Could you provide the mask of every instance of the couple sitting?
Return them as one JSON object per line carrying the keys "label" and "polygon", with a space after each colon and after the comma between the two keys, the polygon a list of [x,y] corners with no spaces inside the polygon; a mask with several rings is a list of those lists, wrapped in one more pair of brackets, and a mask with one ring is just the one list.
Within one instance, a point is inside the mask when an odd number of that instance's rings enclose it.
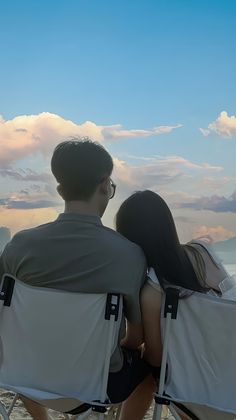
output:
{"label": "couple sitting", "polygon": [[[111,359],[107,393],[112,403],[123,402],[120,420],[141,420],[149,406],[156,386],[162,351],[160,328],[160,313],[163,290],[167,284],[176,285],[204,293],[212,289],[217,293],[221,293],[218,286],[225,276],[212,258],[209,250],[201,241],[191,242],[185,245],[180,244],[173,219],[168,206],[160,196],[150,191],[137,192],[123,202],[116,216],[116,231],[103,226],[101,219],[109,201],[115,194],[115,185],[111,179],[113,167],[112,158],[102,146],[87,139],[79,141],[67,141],[58,145],[53,154],[51,164],[52,172],[58,183],[58,191],[65,202],[65,210],[55,221],[17,233],[6,247],[0,258],[0,278],[6,272],[13,275],[28,284],[75,292],[98,293],[118,293],[124,296],[124,313],[120,333],[120,339]],[[48,419],[46,410],[32,401],[22,397],[27,408],[35,420],[43,420]],[[140,347],[145,342],[145,355],[141,355]]]}

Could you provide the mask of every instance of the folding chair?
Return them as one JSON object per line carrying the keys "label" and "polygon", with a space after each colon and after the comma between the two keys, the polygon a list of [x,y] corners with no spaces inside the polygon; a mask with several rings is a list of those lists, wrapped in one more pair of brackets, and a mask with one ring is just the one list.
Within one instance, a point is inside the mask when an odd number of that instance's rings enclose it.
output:
{"label": "folding chair", "polygon": [[[66,413],[85,403],[86,412],[75,418],[87,418],[92,411],[98,414],[99,420],[104,418],[107,407],[111,405],[107,393],[107,384],[109,371],[110,359],[118,341],[119,330],[122,314],[123,302],[119,294],[98,294],[74,293],[46,288],[34,287],[28,285],[10,275],[4,274],[0,294],[0,387],[29,398],[49,408]],[[9,416],[4,406],[0,403],[0,413],[4,420],[8,420]]]}
{"label": "folding chair", "polygon": [[207,294],[192,292],[176,288],[168,288],[166,291],[165,300],[162,310],[162,326],[163,350],[159,388],[155,396],[155,406],[153,420],[161,420],[161,408],[163,404],[168,406],[175,419],[180,419],[178,412],[183,412],[187,418],[195,420],[236,420],[236,334],[235,330],[236,322],[236,302],[227,300]]}

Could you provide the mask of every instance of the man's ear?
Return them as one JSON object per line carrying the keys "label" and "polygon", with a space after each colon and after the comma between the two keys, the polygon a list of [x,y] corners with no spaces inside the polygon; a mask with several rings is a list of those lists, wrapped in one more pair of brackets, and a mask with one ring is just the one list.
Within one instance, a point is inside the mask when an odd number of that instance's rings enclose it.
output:
{"label": "man's ear", "polygon": [[62,198],[63,196],[63,194],[61,185],[59,184],[56,189],[57,189],[57,191]]}
{"label": "man's ear", "polygon": [[99,189],[102,194],[107,195],[109,191],[109,177],[105,177],[99,185]]}

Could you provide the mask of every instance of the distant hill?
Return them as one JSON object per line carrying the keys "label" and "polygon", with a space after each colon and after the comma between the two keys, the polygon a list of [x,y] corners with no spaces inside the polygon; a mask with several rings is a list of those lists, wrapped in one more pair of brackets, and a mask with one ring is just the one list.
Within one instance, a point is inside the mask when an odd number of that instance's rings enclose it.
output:
{"label": "distant hill", "polygon": [[9,228],[5,227],[0,227],[0,254],[1,252],[4,248],[6,244],[10,241],[11,237],[11,233]]}
{"label": "distant hill", "polygon": [[236,264],[236,237],[233,237],[227,240],[214,243],[213,248],[214,246],[214,249],[223,261],[227,264]]}

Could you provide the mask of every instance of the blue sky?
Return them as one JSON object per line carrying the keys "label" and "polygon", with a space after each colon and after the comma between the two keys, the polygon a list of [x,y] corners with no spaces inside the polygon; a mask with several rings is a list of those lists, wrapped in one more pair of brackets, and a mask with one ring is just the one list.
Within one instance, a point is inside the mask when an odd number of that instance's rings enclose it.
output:
{"label": "blue sky", "polygon": [[[120,178],[124,168],[117,170],[117,181],[121,181],[120,193],[105,219],[106,223],[111,224],[112,214],[126,194],[141,183],[135,169],[138,165],[145,181],[141,186],[152,188],[165,194],[177,217],[192,221],[178,224],[184,240],[189,236],[209,230],[219,239],[236,234],[234,198],[236,171],[235,167],[236,145],[236,121],[229,118],[236,115],[236,85],[235,81],[236,67],[235,41],[236,37],[236,2],[232,0],[198,1],[192,0],[118,1],[105,0],[95,1],[67,0],[33,2],[29,0],[2,2],[0,20],[1,55],[0,77],[0,113],[3,117],[5,126],[0,133],[0,143],[4,151],[1,163],[3,169],[10,166],[11,170],[32,169],[39,173],[48,171],[48,159],[57,139],[70,135],[70,128],[64,129],[69,119],[79,127],[86,121],[93,122],[96,126],[109,127],[118,124],[125,130],[150,130],[154,127],[169,127],[182,126],[162,133],[146,135],[114,135],[110,127],[107,135],[98,137],[119,162],[125,162],[126,177]],[[2,205],[0,225],[9,224],[13,231],[25,227],[23,222],[18,226],[12,222],[15,206],[9,206],[9,201],[23,200],[21,190],[27,191],[28,195],[36,194],[29,180],[23,182],[5,170],[4,181],[0,188],[0,198]],[[10,148],[10,139],[16,123],[18,132],[28,126],[29,120],[14,122],[15,117],[38,115],[45,112],[62,117],[52,137],[51,119],[46,116],[30,129],[31,137],[37,137],[50,145],[30,152],[22,152],[18,158],[14,157],[14,146],[17,155],[21,144],[28,140],[22,136]],[[21,209],[20,220],[31,211],[33,223],[53,217],[55,208],[38,208],[34,209]],[[224,211],[219,211],[219,206],[211,203],[213,194],[226,199]],[[163,174],[163,164],[171,182],[158,182],[158,175]],[[175,173],[169,156],[177,156],[186,160],[175,164]],[[40,197],[49,198],[43,195],[47,184],[38,182]],[[157,180],[149,184],[150,170],[156,174]],[[144,167],[157,155],[157,160],[152,162],[156,169]],[[203,195],[208,197],[207,205],[199,201]],[[132,169],[132,186],[126,173]],[[194,221],[196,230],[186,229]],[[198,128],[208,129],[204,136]],[[179,177],[179,181],[173,181],[174,176]],[[211,169],[202,166],[207,163]],[[225,117],[221,115],[223,111],[227,113]],[[193,164],[201,167],[193,169]]]}

